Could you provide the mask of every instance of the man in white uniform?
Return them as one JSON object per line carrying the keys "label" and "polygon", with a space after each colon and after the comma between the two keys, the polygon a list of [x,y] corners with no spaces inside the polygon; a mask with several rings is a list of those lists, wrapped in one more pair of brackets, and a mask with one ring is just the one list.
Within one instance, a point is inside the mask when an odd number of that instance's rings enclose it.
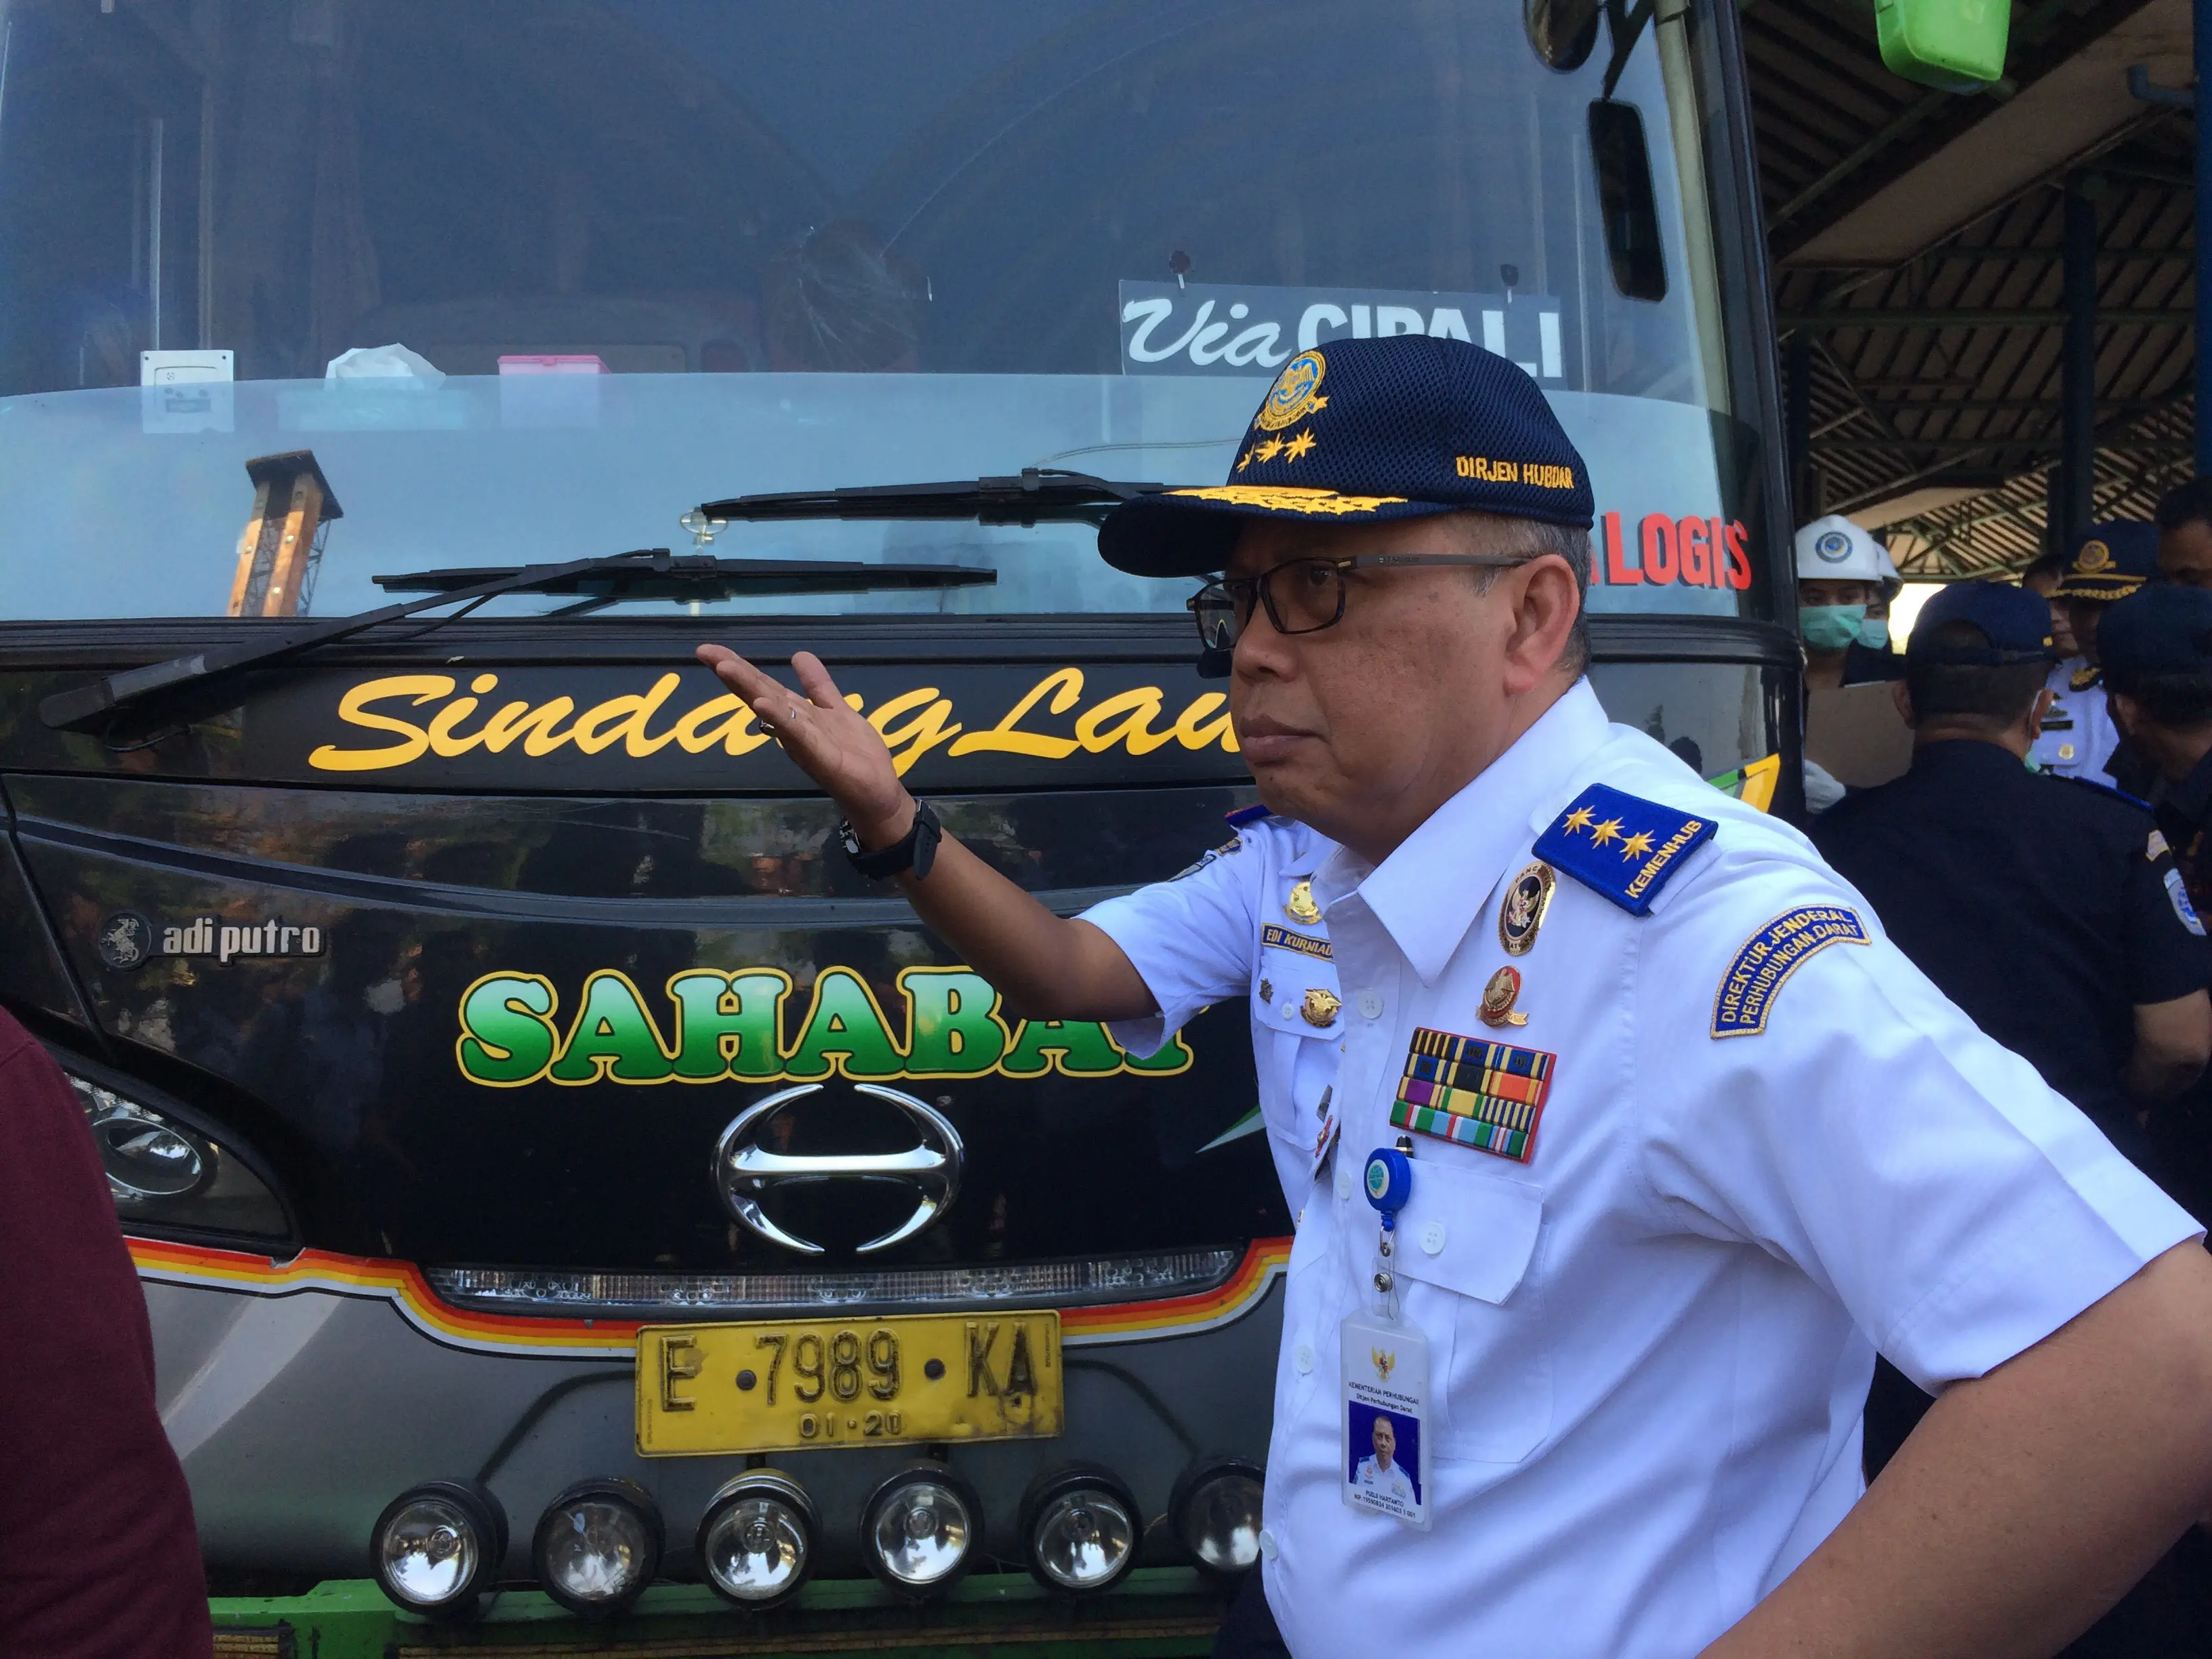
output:
{"label": "man in white uniform", "polygon": [[1395,1432],[1389,1416],[1378,1413],[1374,1420],[1371,1436],[1372,1453],[1360,1460],[1354,1473],[1353,1484],[1362,1491],[1379,1494],[1397,1504],[1410,1508],[1415,1501],[1412,1483],[1404,1469],[1394,1462],[1396,1450]]}
{"label": "man in white uniform", "polygon": [[[1300,1659],[1345,1656],[2051,1653],[2212,1505],[2212,1272],[2197,1229],[2025,1063],[1985,1038],[1887,942],[1879,921],[1793,830],[1714,791],[1641,732],[1610,723],[1583,677],[1591,495],[1582,463],[1534,384],[1504,361],[1449,339],[1334,342],[1283,366],[1223,487],[1174,490],[1119,508],[1100,536],[1109,562],[1153,574],[1228,573],[1193,600],[1207,650],[1232,654],[1231,708],[1242,751],[1271,811],[1191,872],[1068,919],[1054,916],[941,832],[817,659],[797,654],[795,693],[719,646],[700,652],[845,811],[857,865],[900,879],[916,911],[1030,1016],[1112,1019],[1141,1053],[1212,1000],[1252,996],[1268,1124],[1313,1172],[1287,1276],[1261,1546],[1267,1600]],[[1395,1213],[1395,1296],[1429,1354],[1427,1531],[1347,1504],[1340,1322],[1372,1312],[1379,1243],[1358,1170],[1400,1139],[1413,1148],[1409,1193]],[[1858,1420],[1876,1346],[1940,1399],[1871,1492],[1861,1498]],[[1336,1053],[1328,1088],[1310,1099],[1304,1043]]]}
{"label": "man in white uniform", "polygon": [[2116,520],[2094,526],[2075,539],[2052,601],[2064,609],[2079,653],[2055,664],[2045,684],[2054,696],[2029,757],[2040,769],[2112,787],[2106,766],[2121,739],[2108,711],[2098,650],[2098,623],[2107,605],[2159,578],[2157,529],[2154,525]]}

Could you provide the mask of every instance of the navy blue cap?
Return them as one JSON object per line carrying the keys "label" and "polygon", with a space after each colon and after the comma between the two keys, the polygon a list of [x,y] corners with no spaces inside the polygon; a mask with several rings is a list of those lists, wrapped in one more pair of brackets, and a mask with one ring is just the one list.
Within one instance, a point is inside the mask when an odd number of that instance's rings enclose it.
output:
{"label": "navy blue cap", "polygon": [[2054,597],[2114,601],[2158,579],[2158,533],[2155,525],[2142,521],[2114,520],[2094,525],[2076,538],[2069,550],[2068,562]]}
{"label": "navy blue cap", "polygon": [[2130,682],[2145,676],[2212,673],[2212,590],[2148,583],[2105,611],[2097,630],[2100,659],[2107,685],[2124,692]]}
{"label": "navy blue cap", "polygon": [[[1928,600],[1916,617],[1906,646],[1908,662],[1990,666],[2051,659],[2052,653],[2051,611],[2047,600],[2028,590],[2008,584],[1984,581],[1961,581],[1948,586]],[[1969,623],[1979,629],[1986,642],[1979,645],[1944,645],[1936,640],[1936,630],[1948,623]]]}
{"label": "navy blue cap", "polygon": [[1256,520],[1355,525],[1470,510],[1586,529],[1594,522],[1594,502],[1587,470],[1534,380],[1506,359],[1457,339],[1408,336],[1336,341],[1298,353],[1284,365],[1254,417],[1223,486],[1175,489],[1119,506],[1106,518],[1099,534],[1100,552],[1115,568],[1147,576],[1195,575],[1224,568],[1245,523]]}

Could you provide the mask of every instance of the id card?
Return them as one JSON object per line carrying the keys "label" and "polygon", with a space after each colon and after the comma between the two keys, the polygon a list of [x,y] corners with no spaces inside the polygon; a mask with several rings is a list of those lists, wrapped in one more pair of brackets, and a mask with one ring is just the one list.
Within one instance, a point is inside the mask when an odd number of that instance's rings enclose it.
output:
{"label": "id card", "polygon": [[1347,1316],[1341,1327],[1343,1390],[1340,1467],[1343,1500],[1352,1507],[1390,1516],[1421,1531],[1430,1527],[1429,1348],[1426,1338],[1417,1328],[1369,1313]]}

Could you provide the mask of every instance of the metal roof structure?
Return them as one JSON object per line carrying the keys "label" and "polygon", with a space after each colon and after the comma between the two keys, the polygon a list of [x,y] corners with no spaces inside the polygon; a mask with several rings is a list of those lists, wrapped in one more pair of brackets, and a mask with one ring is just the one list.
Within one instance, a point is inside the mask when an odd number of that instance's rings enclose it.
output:
{"label": "metal roof structure", "polygon": [[1905,574],[1932,578],[2017,568],[2045,550],[2051,479],[2060,455],[2067,203],[2094,218],[2096,254],[2094,518],[2149,516],[2158,494],[2193,470],[2193,123],[2189,86],[2190,12],[2185,0],[2025,0],[2014,5],[2007,79],[1976,95],[1934,91],[1890,75],[1879,58],[1872,9],[1859,0],[1744,0],[1741,9],[1783,350],[1809,384],[1810,509],[1849,514],[1884,537]]}

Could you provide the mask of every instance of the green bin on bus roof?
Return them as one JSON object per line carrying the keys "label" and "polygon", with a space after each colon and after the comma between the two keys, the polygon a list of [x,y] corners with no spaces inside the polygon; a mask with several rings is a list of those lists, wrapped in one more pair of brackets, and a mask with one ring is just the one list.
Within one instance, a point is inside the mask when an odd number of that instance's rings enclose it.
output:
{"label": "green bin on bus roof", "polygon": [[1876,0],[1876,16],[1879,46],[1887,68],[1901,77],[1948,90],[1970,91],[1997,80],[2003,73],[2010,13],[2010,0]]}

